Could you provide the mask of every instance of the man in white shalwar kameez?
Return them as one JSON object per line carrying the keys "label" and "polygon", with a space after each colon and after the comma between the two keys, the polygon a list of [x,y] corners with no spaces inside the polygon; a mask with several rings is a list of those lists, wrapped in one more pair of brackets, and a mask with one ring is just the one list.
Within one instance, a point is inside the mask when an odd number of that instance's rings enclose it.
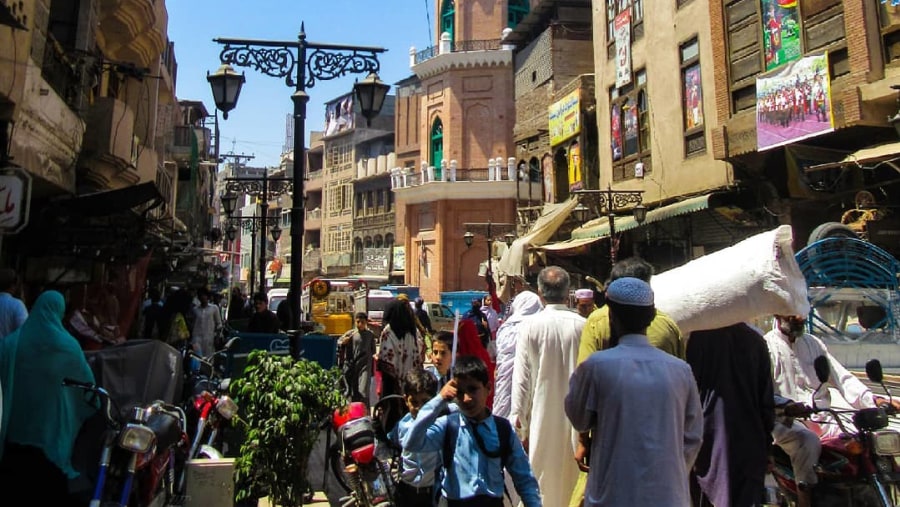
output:
{"label": "man in white shalwar kameez", "polygon": [[578,431],[591,433],[588,480],[584,501],[584,507],[654,506],[689,507],[690,501],[688,475],[701,447],[703,432],[703,415],[697,386],[690,365],[650,345],[645,332],[656,313],[653,292],[648,283],[636,278],[626,277],[615,280],[607,288],[606,298],[609,310],[613,347],[593,354],[578,366],[571,378],[569,391],[565,399],[565,411],[572,424]]}
{"label": "man in white shalwar kameez", "polygon": [[514,425],[519,436],[525,441],[533,472],[539,483],[544,506],[566,506],[577,481],[579,470],[573,456],[578,436],[565,416],[564,401],[570,376],[575,369],[581,334],[586,320],[566,306],[569,290],[569,274],[558,266],[548,266],[541,271],[538,278],[538,290],[546,305],[544,309],[521,323],[515,356],[512,381],[512,397],[509,419]]}

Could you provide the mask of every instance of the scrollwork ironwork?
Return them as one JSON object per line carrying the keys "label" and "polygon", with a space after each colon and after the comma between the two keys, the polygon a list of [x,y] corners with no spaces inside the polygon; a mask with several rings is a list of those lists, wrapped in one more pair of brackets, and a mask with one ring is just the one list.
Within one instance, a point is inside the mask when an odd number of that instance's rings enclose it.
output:
{"label": "scrollwork ironwork", "polygon": [[316,49],[307,56],[306,88],[313,87],[317,79],[325,81],[334,79],[350,73],[361,74],[373,72],[377,73],[381,68],[375,52],[352,51],[344,52]]}
{"label": "scrollwork ironwork", "polygon": [[241,44],[237,45],[229,43],[224,46],[220,54],[220,62],[233,65],[252,68],[270,76],[289,79],[294,73],[294,69],[297,62],[297,57],[290,47],[256,47],[250,44]]}
{"label": "scrollwork ironwork", "polygon": [[[272,200],[282,195],[293,192],[293,181],[288,178],[239,178],[235,179],[226,179],[225,188],[226,192],[244,194],[262,197],[267,201]],[[265,191],[266,195],[262,196]]]}
{"label": "scrollwork ironwork", "polygon": [[615,213],[630,204],[641,205],[643,197],[643,190],[634,191],[606,189],[608,190],[580,190],[572,192],[578,196],[580,201],[590,208],[598,217],[610,213]]}

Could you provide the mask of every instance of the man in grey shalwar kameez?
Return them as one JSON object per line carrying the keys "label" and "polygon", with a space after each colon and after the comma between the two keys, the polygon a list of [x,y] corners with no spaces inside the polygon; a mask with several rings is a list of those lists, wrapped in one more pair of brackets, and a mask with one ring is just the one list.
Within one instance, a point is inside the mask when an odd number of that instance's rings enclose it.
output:
{"label": "man in grey shalwar kameez", "polygon": [[569,392],[565,399],[565,412],[578,432],[591,431],[588,481],[584,501],[585,507],[653,506],[686,507],[690,505],[688,475],[701,445],[703,419],[697,386],[690,368],[685,362],[653,347],[644,333],[656,314],[653,291],[647,283],[636,278],[624,277],[610,283],[606,295],[613,338],[619,337],[617,346],[593,354],[578,366],[570,380]]}

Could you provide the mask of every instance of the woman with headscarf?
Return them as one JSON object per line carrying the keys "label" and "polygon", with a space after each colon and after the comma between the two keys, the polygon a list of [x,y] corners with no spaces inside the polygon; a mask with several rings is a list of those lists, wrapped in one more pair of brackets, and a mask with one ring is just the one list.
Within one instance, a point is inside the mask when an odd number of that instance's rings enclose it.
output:
{"label": "woman with headscarf", "polygon": [[[382,321],[383,325],[377,357],[376,367],[381,376],[381,397],[395,394],[402,395],[401,383],[406,373],[416,368],[422,368],[424,353],[424,343],[417,327],[414,315],[407,301],[396,298],[387,305],[384,311]],[[391,403],[388,412],[386,432],[403,414],[404,404],[396,399],[397,403]]]}
{"label": "woman with headscarf", "polygon": [[497,350],[493,412],[493,414],[508,418],[511,406],[512,376],[518,336],[518,324],[528,316],[539,312],[543,307],[540,297],[536,293],[528,291],[524,291],[516,295],[511,304],[511,314],[498,329],[496,341]]}
{"label": "woman with headscarf", "polygon": [[[0,490],[14,498],[16,492],[38,505],[67,505],[67,480],[78,476],[71,463],[73,445],[82,425],[97,410],[86,402],[82,390],[61,385],[64,377],[94,384],[94,376],[77,341],[63,326],[62,320],[65,312],[65,300],[58,291],[45,291],[37,299],[28,318],[20,328],[0,341],[0,378],[3,394],[2,419],[0,423]],[[31,486],[37,478],[41,482],[41,488]]]}

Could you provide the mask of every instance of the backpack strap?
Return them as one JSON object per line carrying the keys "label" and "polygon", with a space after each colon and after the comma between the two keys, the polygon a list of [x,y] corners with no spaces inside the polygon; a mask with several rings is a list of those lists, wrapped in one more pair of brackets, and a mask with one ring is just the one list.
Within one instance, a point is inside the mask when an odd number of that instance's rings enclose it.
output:
{"label": "backpack strap", "polygon": [[[460,426],[460,412],[455,412],[457,413],[448,415],[443,444],[442,460],[444,468],[447,469],[452,465]],[[493,415],[495,426],[497,427],[501,462],[504,468],[506,467],[512,454],[512,446],[511,442],[512,434],[512,428],[510,423],[507,419],[500,416]]]}
{"label": "backpack strap", "polygon": [[511,423],[504,417],[493,415],[494,421],[498,431],[499,447],[500,445],[501,462],[504,468],[508,465],[512,452],[511,437],[512,439],[512,430]]}
{"label": "backpack strap", "polygon": [[444,469],[449,469],[452,464],[460,426],[460,416],[459,412],[447,415],[447,422],[443,444],[442,460]]}

